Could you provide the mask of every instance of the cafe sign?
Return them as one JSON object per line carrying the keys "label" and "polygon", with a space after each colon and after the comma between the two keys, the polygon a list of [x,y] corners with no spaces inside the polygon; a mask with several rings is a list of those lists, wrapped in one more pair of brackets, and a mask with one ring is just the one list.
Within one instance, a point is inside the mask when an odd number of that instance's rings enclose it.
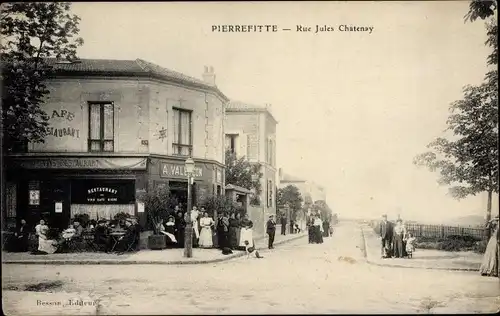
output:
{"label": "cafe sign", "polygon": [[76,179],[71,181],[71,200],[73,204],[131,204],[135,203],[135,180],[107,179]]}
{"label": "cafe sign", "polygon": [[[185,170],[185,166],[183,164],[167,163],[161,163],[160,168],[160,176],[162,177],[177,178],[187,178],[187,174]],[[197,178],[202,178],[203,176],[203,169],[200,167],[195,166],[192,176],[196,179]]]}
{"label": "cafe sign", "polygon": [[69,158],[63,157],[56,157],[52,158],[31,158],[19,159],[14,163],[25,169],[142,169],[146,169],[147,162],[145,158],[132,158],[110,157],[89,158],[85,157],[79,158],[73,157]]}
{"label": "cafe sign", "polygon": [[87,202],[92,203],[114,203],[118,202],[117,194],[118,190],[116,189],[111,188],[107,187],[93,187],[95,188],[88,189],[87,192],[88,196],[87,198]]}

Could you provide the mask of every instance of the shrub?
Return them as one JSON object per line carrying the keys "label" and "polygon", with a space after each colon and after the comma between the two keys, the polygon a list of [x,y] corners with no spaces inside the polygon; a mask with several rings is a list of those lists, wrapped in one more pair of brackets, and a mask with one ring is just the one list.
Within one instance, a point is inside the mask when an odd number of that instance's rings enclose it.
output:
{"label": "shrub", "polygon": [[229,214],[236,213],[240,213],[240,215],[244,215],[245,211],[243,207],[241,207],[230,198],[226,196],[212,195],[208,195],[203,198],[200,204],[200,206],[205,208],[209,216],[213,218],[215,211],[219,214],[222,212],[226,212]]}
{"label": "shrub", "polygon": [[482,240],[475,243],[472,248],[473,251],[480,254],[484,254],[485,253],[488,242],[488,240]]}
{"label": "shrub", "polygon": [[158,224],[166,218],[173,213],[173,210],[178,201],[174,197],[170,196],[169,188],[163,187],[156,187],[153,189],[148,191],[140,196],[139,200],[143,202],[145,206],[145,210],[149,219],[148,224],[152,226],[155,234],[160,234],[158,228]]}

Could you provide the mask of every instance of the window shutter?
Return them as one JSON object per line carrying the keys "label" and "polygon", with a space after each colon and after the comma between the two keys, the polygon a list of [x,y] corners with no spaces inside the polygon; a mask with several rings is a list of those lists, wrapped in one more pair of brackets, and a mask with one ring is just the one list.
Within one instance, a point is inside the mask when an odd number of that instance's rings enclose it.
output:
{"label": "window shutter", "polygon": [[247,156],[248,139],[247,134],[243,133],[240,133],[238,136],[238,150],[237,155],[239,156],[243,156],[247,157],[248,155]]}

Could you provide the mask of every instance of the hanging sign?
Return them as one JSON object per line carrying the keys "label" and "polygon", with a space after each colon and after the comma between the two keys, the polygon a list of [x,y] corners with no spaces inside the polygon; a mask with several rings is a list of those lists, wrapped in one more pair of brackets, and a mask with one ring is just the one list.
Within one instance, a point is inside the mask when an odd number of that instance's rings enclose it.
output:
{"label": "hanging sign", "polygon": [[138,202],[137,205],[138,213],[144,213],[145,207],[144,208],[144,203],[142,202]]}
{"label": "hanging sign", "polygon": [[55,213],[62,213],[63,211],[63,203],[61,202],[56,202],[55,205]]}

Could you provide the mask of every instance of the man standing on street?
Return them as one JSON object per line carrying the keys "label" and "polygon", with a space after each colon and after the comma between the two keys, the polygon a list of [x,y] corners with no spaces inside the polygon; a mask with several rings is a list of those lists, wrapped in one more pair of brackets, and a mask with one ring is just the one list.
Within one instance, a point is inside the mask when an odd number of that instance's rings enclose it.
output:
{"label": "man standing on street", "polygon": [[276,223],[273,215],[270,215],[266,227],[267,227],[266,230],[269,237],[268,244],[268,249],[274,249],[273,245],[275,236],[276,227]]}
{"label": "man standing on street", "polygon": [[393,227],[392,223],[387,221],[387,215],[383,214],[383,219],[380,224],[379,231],[380,236],[381,240],[381,248],[382,258],[387,258],[389,254],[388,255],[388,250],[390,250],[392,245],[391,246],[393,235]]}
{"label": "man standing on street", "polygon": [[283,213],[281,217],[281,235],[286,235],[286,229],[287,219],[284,213]]}

